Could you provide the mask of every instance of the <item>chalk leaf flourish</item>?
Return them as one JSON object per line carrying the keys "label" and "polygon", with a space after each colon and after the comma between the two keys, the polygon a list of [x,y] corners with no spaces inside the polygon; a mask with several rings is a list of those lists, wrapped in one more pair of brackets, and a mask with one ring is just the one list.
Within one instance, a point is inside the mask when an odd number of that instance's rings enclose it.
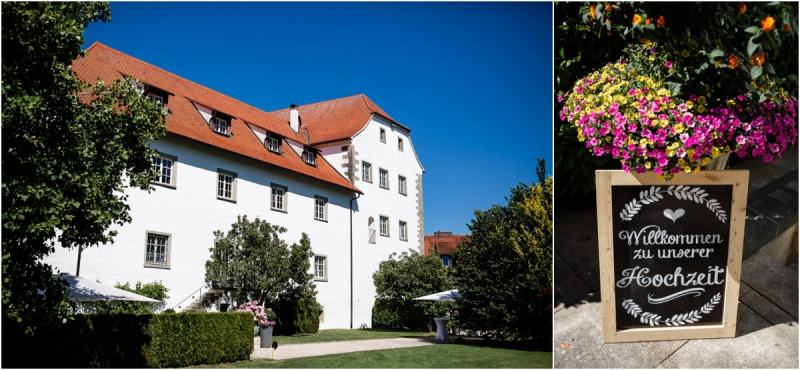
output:
{"label": "chalk leaf flourish", "polygon": [[625,204],[620,213],[620,218],[624,221],[631,221],[635,215],[637,215],[644,205],[652,204],[664,199],[664,194],[670,195],[680,200],[687,200],[703,205],[711,211],[715,213],[716,217],[723,223],[727,223],[727,214],[717,199],[709,198],[709,193],[702,188],[685,185],[672,185],[663,190],[660,186],[653,186],[640,192],[638,197]]}
{"label": "chalk leaf flourish", "polygon": [[651,326],[658,326],[662,324],[669,326],[678,326],[695,323],[701,319],[703,315],[711,313],[721,300],[721,293],[717,293],[709,301],[699,308],[682,314],[676,314],[670,317],[665,318],[657,314],[644,311],[636,302],[631,299],[622,300],[622,308],[629,314],[635,318],[638,318],[641,323]]}

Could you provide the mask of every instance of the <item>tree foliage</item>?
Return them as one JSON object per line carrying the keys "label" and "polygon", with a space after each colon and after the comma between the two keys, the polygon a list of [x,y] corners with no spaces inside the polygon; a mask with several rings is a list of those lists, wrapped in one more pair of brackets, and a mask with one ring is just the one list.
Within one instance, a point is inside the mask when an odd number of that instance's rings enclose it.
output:
{"label": "tree foliage", "polygon": [[165,110],[142,96],[142,91],[137,82],[127,79],[110,84],[96,83],[92,87],[80,81],[71,70],[72,60],[81,54],[82,32],[90,22],[110,20],[108,3],[51,3],[3,2],[2,7],[2,151],[3,317],[21,325],[22,330],[32,334],[39,325],[59,324],[68,311],[62,282],[53,275],[52,268],[41,261],[59,245],[69,248],[111,242],[115,234],[109,227],[131,221],[123,190],[129,186],[146,189],[155,174],[151,166],[152,151],[146,143],[165,134]]}
{"label": "tree foliage", "polygon": [[452,289],[454,284],[447,267],[443,266],[441,261],[435,254],[427,256],[422,255],[412,250],[398,255],[394,252],[388,260],[381,262],[378,270],[373,275],[373,279],[376,289],[376,298],[372,316],[372,326],[377,328],[412,329],[430,330],[433,326],[433,317],[444,315],[449,307],[446,303],[426,301],[415,301],[413,298]]}
{"label": "tree foliage", "polygon": [[290,246],[281,238],[281,234],[286,232],[285,228],[257,218],[251,222],[246,216],[239,216],[228,232],[215,231],[215,244],[211,250],[211,257],[206,263],[206,281],[230,294],[233,299],[239,302],[255,300],[266,307],[274,308],[278,317],[278,324],[284,332],[293,328],[309,328],[315,325],[306,323],[306,317],[314,316],[318,319],[321,308],[316,300],[316,292],[309,260],[313,256],[310,239],[304,232],[299,242]]}
{"label": "tree foliage", "polygon": [[550,289],[552,282],[552,251],[553,181],[551,177],[539,183],[528,185],[521,184],[512,189],[505,206],[496,205],[485,211],[477,211],[470,225],[471,237],[455,250],[454,258],[457,263],[454,267],[455,283],[462,296],[458,301],[459,321],[464,328],[495,339],[534,340],[549,340],[552,326],[552,309]]}

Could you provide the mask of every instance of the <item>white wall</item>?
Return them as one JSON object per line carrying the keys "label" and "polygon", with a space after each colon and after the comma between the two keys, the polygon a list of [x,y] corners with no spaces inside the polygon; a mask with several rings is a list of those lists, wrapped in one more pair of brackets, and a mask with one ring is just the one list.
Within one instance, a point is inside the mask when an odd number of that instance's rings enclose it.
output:
{"label": "white wall", "polygon": [[[128,203],[133,221],[121,227],[113,245],[106,245],[85,249],[82,255],[81,276],[98,279],[105,284],[112,285],[117,282],[151,282],[161,279],[170,290],[166,308],[174,306],[204,284],[204,265],[213,246],[213,230],[228,230],[238,215],[246,215],[252,219],[258,217],[289,229],[282,238],[290,244],[298,241],[302,232],[309,234],[314,253],[328,256],[328,282],[317,282],[318,300],[323,306],[325,313],[321,328],[349,328],[349,201],[353,193],[308,177],[296,174],[203,145],[171,136],[151,144],[160,152],[178,157],[175,167],[177,177],[175,189],[155,185],[155,191],[128,190]],[[170,269],[144,267],[146,230],[171,234]],[[237,173],[237,203],[216,199],[217,168]],[[59,249],[45,260],[61,271],[75,273],[77,250]],[[288,213],[269,210],[270,186],[272,182],[288,186]],[[328,197],[328,222],[316,221],[313,216],[314,195]]]}
{"label": "white wall", "polygon": [[[411,249],[422,251],[420,232],[424,232],[417,208],[417,176],[422,174],[422,168],[417,158],[410,138],[405,131],[379,116],[373,116],[362,131],[351,139],[356,153],[356,178],[355,185],[365,193],[357,200],[357,210],[354,215],[354,321],[354,327],[371,326],[371,312],[374,301],[375,289],[372,277],[380,262],[388,259],[389,255],[395,252],[399,253]],[[344,175],[345,171],[342,147],[344,143],[337,143],[320,149],[321,153]],[[380,215],[389,216],[390,237],[379,236],[379,219]],[[361,177],[361,161],[366,161],[372,164],[372,183],[365,182]],[[389,170],[389,191],[379,187],[379,167]],[[368,242],[368,217],[373,217],[375,221],[374,227],[378,234],[375,245]],[[408,241],[403,241],[399,239],[399,219],[408,223]],[[405,175],[407,183],[407,195],[399,194],[398,175]],[[398,136],[404,139],[404,152],[398,151],[397,142]],[[386,143],[382,143],[379,138],[380,127],[386,130]]]}

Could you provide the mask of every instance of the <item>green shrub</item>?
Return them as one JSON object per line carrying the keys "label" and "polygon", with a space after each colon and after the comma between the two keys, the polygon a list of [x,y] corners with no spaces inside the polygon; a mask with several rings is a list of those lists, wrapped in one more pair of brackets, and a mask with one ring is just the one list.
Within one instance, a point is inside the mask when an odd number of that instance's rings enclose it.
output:
{"label": "green shrub", "polygon": [[[202,364],[214,364],[248,359],[253,348],[252,315],[245,313],[180,313],[168,315],[133,314],[78,315],[62,326],[30,337],[22,335],[17,331],[12,331],[4,324],[3,366],[42,367],[180,367]],[[28,348],[47,348],[47,356],[27,356]],[[15,339],[14,343],[8,344],[6,334]]]}
{"label": "green shrub", "polygon": [[372,328],[431,330],[434,326],[433,317],[440,316],[447,312],[448,307],[453,306],[441,302],[417,301],[412,298],[452,289],[454,286],[447,267],[443,266],[437,255],[424,256],[415,251],[405,252],[398,256],[391,254],[390,259],[380,263],[378,271],[373,274],[373,278],[376,288],[376,298],[372,313]]}
{"label": "green shrub", "polygon": [[276,311],[277,323],[275,330],[276,335],[291,335],[299,333],[316,333],[319,329],[319,318],[322,311],[322,306],[317,302],[315,297],[302,297],[295,301],[291,300],[282,300]]}

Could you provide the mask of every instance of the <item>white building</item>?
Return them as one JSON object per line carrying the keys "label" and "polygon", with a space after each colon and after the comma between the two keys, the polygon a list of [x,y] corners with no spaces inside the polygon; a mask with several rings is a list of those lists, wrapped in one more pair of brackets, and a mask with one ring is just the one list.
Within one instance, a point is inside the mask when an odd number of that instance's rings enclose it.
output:
{"label": "white building", "polygon": [[[267,113],[96,42],[72,66],[83,81],[112,81],[128,75],[145,84],[146,94],[168,106],[167,136],[150,144],[162,156],[153,161],[162,174],[151,193],[130,188],[127,192],[132,222],[119,228],[114,243],[82,250],[79,275],[107,283],[162,281],[170,290],[166,307],[180,311],[190,305],[205,288],[204,269],[216,230],[227,231],[238,215],[262,219],[289,229],[282,237],[290,244],[298,241],[302,232],[308,233],[315,256],[311,262],[316,278],[318,298],[324,309],[320,328],[341,328],[370,326],[374,292],[372,274],[391,253],[413,249],[421,251],[423,242],[422,175],[424,171],[414,149],[408,128],[397,122],[363,94]],[[59,249],[45,260],[62,272],[76,273],[78,250]]]}

